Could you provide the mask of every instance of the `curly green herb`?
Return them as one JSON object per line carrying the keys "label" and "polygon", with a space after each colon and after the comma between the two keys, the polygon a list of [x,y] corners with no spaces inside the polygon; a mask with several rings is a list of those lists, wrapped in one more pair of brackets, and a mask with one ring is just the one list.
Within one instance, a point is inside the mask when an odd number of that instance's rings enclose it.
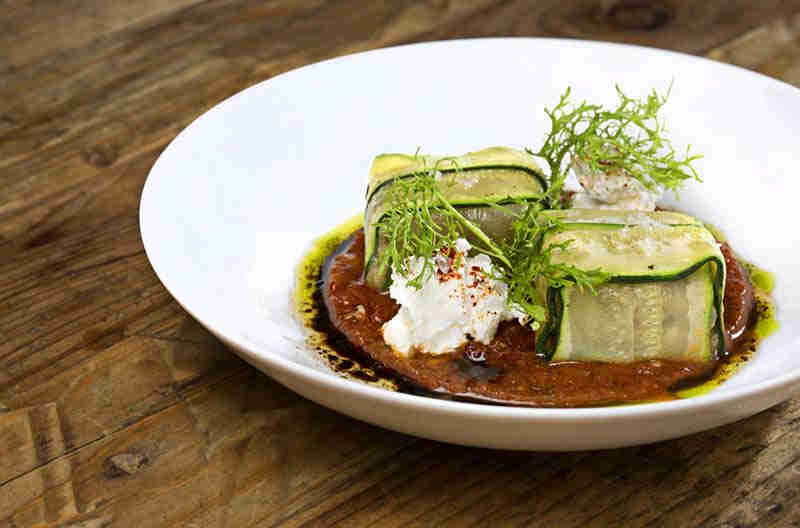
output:
{"label": "curly green herb", "polygon": [[551,216],[544,214],[542,203],[528,203],[522,214],[516,215],[511,211],[507,212],[517,217],[512,225],[512,235],[507,239],[502,241],[501,247],[511,265],[507,267],[500,264],[497,278],[508,284],[508,304],[523,311],[535,321],[542,321],[546,318],[545,301],[542,294],[546,289],[537,287],[543,283],[551,287],[575,286],[582,290],[587,288],[594,293],[594,287],[607,281],[611,275],[598,269],[586,271],[571,265],[552,262],[552,252],[558,250],[566,250],[572,241],[544,246],[543,241],[545,234],[552,229],[560,227],[561,223]]}
{"label": "curly green herb", "polygon": [[[472,246],[506,265],[511,265],[497,244],[477,226],[462,215],[445,197],[440,186],[451,184],[460,170],[456,165],[456,171],[445,176],[439,169],[445,162],[455,164],[455,158],[442,158],[432,168],[420,170],[411,177],[396,180],[391,187],[389,199],[390,207],[377,224],[387,244],[381,255],[378,264],[382,274],[389,268],[396,269],[409,279],[409,284],[418,289],[433,272],[433,266],[429,258],[442,249],[452,249],[457,239],[469,232],[478,242]],[[426,257],[423,267],[414,277],[409,277],[409,259],[417,256]]]}
{"label": "curly green herb", "polygon": [[[442,188],[458,176],[459,168],[445,177],[440,169],[441,163],[455,164],[455,158],[446,158],[408,178],[399,179],[392,184],[388,210],[378,224],[386,245],[378,261],[382,273],[392,268],[404,275],[413,287],[419,288],[434,272],[431,256],[443,248],[451,249],[458,238],[467,236],[472,242],[474,250],[489,255],[495,264],[494,277],[509,285],[508,305],[523,311],[535,321],[542,321],[546,315],[542,286],[560,287],[571,286],[591,289],[608,280],[608,275],[600,270],[582,270],[570,265],[552,263],[552,251],[568,250],[569,242],[543,247],[545,232],[559,226],[557,220],[544,212],[544,204],[555,209],[561,207],[561,192],[569,167],[578,157],[594,172],[622,171],[648,188],[677,191],[687,179],[701,180],[692,163],[700,157],[687,150],[684,156],[678,155],[665,135],[665,124],[657,115],[668,99],[669,89],[663,96],[654,90],[643,100],[630,98],[617,86],[618,105],[612,110],[584,102],[576,106],[570,102],[571,89],[564,91],[555,107],[545,110],[552,127],[538,152],[527,148],[528,153],[544,159],[550,167],[549,187],[541,202],[523,202],[507,198],[486,201],[486,205],[500,209],[514,218],[509,236],[502,240],[492,240],[445,198]],[[412,257],[423,257],[424,266],[412,278],[409,263]],[[522,212],[508,206],[512,204],[523,205]]]}
{"label": "curly green herb", "polygon": [[584,161],[593,172],[608,172],[621,170],[652,190],[659,188],[677,191],[687,179],[701,180],[692,163],[702,156],[691,154],[688,146],[684,156],[678,155],[665,135],[665,123],[659,118],[658,113],[667,101],[670,90],[662,96],[654,90],[643,100],[628,97],[617,85],[618,105],[612,110],[606,110],[601,106],[582,102],[576,106],[569,101],[571,89],[565,90],[556,106],[545,111],[550,120],[551,128],[541,148],[537,151],[526,149],[530,154],[543,158],[550,167],[550,186],[548,192],[551,204],[556,207],[571,162],[577,157]]}
{"label": "curly green herb", "polygon": [[[492,240],[476,225],[461,214],[444,196],[441,186],[446,185],[458,176],[459,170],[447,177],[442,177],[437,165],[429,170],[422,170],[410,177],[395,181],[391,191],[388,211],[377,224],[386,244],[379,261],[381,271],[391,267],[406,277],[412,287],[419,288],[434,272],[431,256],[443,248],[451,249],[458,238],[469,236],[475,251],[489,255],[494,263],[493,278],[504,281],[509,287],[508,304],[527,314],[535,322],[546,318],[545,302],[539,287],[543,281],[552,286],[575,285],[580,288],[592,288],[608,279],[608,275],[599,270],[585,271],[568,265],[551,263],[551,252],[556,249],[565,249],[569,242],[550,247],[542,248],[543,237],[547,231],[559,225],[555,219],[543,213],[542,205],[537,202],[522,202],[499,198],[486,203],[514,217],[510,237],[501,241]],[[411,257],[423,257],[423,267],[412,278],[409,263]],[[524,204],[522,212],[516,212],[507,205]]]}

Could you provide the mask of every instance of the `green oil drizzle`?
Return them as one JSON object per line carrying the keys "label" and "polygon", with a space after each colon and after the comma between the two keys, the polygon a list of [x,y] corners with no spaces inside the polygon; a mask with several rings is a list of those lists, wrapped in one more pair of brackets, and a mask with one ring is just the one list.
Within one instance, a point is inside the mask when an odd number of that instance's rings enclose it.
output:
{"label": "green oil drizzle", "polygon": [[297,269],[294,296],[295,308],[306,326],[310,328],[314,318],[318,315],[314,295],[318,287],[318,279],[325,260],[338,248],[340,244],[357,230],[363,226],[363,215],[356,215],[314,241],[311,247],[303,257]]}
{"label": "green oil drizzle", "polygon": [[322,314],[321,304],[320,276],[326,261],[348,237],[363,226],[363,215],[356,215],[314,241],[297,268],[293,298],[296,313],[307,330],[307,344],[319,352],[321,358],[327,361],[332,369],[347,378],[395,391],[399,388],[395,381],[379,375],[374,370],[342,354],[339,348],[332,342],[328,331],[320,327],[320,318],[328,318],[327,314]]}
{"label": "green oil drizzle", "polygon": [[775,287],[775,278],[773,274],[747,262],[745,265],[749,273],[751,281],[755,287],[757,317],[753,331],[758,339],[763,339],[775,332],[779,327],[775,311],[775,307],[770,296]]}
{"label": "green oil drizzle", "polygon": [[764,295],[763,301],[757,306],[757,310],[760,310],[753,331],[758,339],[764,339],[779,329],[779,324],[775,312],[775,307],[771,300]]}
{"label": "green oil drizzle", "polygon": [[775,278],[773,274],[769,272],[748,264],[747,267],[750,274],[750,278],[754,285],[766,293],[772,293],[775,286]]}
{"label": "green oil drizzle", "polygon": [[712,378],[701,384],[674,392],[678,398],[687,398],[706,394],[719,386],[725,381],[729,379],[750,359],[762,340],[776,331],[779,327],[774,303],[770,295],[775,286],[775,279],[773,274],[750,263],[743,263],[749,273],[751,281],[754,287],[755,307],[755,323],[747,336],[745,336],[746,342],[737,352],[718,367]]}

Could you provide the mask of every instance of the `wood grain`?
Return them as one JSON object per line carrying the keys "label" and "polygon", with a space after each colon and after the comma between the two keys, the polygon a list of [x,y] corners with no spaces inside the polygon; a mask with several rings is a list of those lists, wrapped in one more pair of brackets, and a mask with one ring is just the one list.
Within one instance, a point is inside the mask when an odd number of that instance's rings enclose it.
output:
{"label": "wood grain", "polygon": [[57,406],[53,403],[9,412],[0,416],[0,446],[4,446],[4,454],[0,463],[0,484],[7,492],[0,496],[0,519],[7,519],[13,524],[22,526],[57,522],[76,515],[77,509],[71,479],[71,463],[66,459],[55,459],[65,453],[65,444]]}
{"label": "wood grain", "polygon": [[138,231],[138,198],[148,171],[166,144],[201,112],[249,85],[310,62],[355,51],[424,40],[487,36],[555,36],[637,43],[705,55],[800,85],[800,1],[578,0],[515,0],[358,2],[354,1],[137,0],[132,2],[0,0],[0,526],[553,526],[800,526],[800,400],[794,399],[740,423],[674,441],[620,450],[565,454],[511,453],[458,447],[412,438],[351,420],[298,397],[245,364],[188,316],[163,289],[146,261]]}

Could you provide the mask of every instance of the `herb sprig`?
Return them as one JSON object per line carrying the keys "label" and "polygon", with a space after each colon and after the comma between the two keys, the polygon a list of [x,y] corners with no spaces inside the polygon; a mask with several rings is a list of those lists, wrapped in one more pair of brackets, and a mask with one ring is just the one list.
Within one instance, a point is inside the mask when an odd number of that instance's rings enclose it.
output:
{"label": "herb sprig", "polygon": [[659,118],[658,113],[667,101],[672,86],[663,95],[654,90],[645,99],[636,99],[628,96],[616,85],[619,101],[615,109],[607,110],[599,105],[582,102],[576,106],[570,102],[571,88],[567,89],[561,96],[557,105],[551,109],[545,108],[545,112],[550,120],[551,128],[539,151],[527,150],[530,154],[543,158],[548,164],[550,171],[550,185],[548,191],[551,205],[557,208],[564,181],[572,161],[577,157],[586,163],[592,172],[608,172],[620,170],[639,181],[648,189],[655,190],[659,188],[676,191],[689,179],[701,180],[692,163],[702,156],[691,154],[689,146],[683,156],[677,154],[669,140],[665,137],[666,128],[663,120]]}
{"label": "herb sprig", "polygon": [[595,287],[607,281],[611,275],[599,269],[584,270],[568,264],[553,262],[553,253],[568,250],[572,240],[567,240],[558,244],[543,244],[545,234],[549,231],[561,227],[561,223],[551,215],[543,214],[543,205],[539,202],[527,203],[521,214],[507,213],[515,216],[510,237],[502,241],[502,249],[511,263],[509,267],[499,266],[500,273],[497,278],[508,284],[508,304],[523,311],[535,321],[543,321],[546,317],[545,302],[542,284],[552,287],[577,286],[579,290],[588,289],[593,292]]}
{"label": "herb sprig", "polygon": [[[494,263],[492,276],[508,284],[508,304],[528,315],[535,325],[546,318],[545,301],[540,288],[543,282],[556,287],[571,285],[591,289],[607,280],[609,275],[599,270],[585,271],[570,265],[552,262],[552,252],[566,250],[570,241],[542,248],[543,238],[547,231],[560,225],[556,219],[543,213],[543,206],[538,202],[525,202],[502,199],[489,200],[487,205],[501,210],[514,218],[510,236],[496,242],[454,207],[446,198],[442,190],[444,186],[451,185],[460,170],[443,177],[438,164],[432,168],[421,170],[410,177],[394,181],[389,191],[387,211],[378,223],[379,231],[385,239],[385,245],[380,255],[378,265],[383,274],[391,267],[406,277],[410,286],[418,289],[435,272],[431,257],[442,249],[451,250],[458,238],[469,237],[475,251],[489,255]],[[413,257],[422,257],[422,267],[410,266]],[[509,206],[514,204],[523,205],[522,213]]]}
{"label": "herb sprig", "polygon": [[[429,258],[441,250],[453,248],[456,240],[471,232],[473,239],[478,241],[473,247],[507,266],[512,265],[503,252],[501,247],[472,222],[462,215],[444,196],[441,185],[452,185],[456,174],[460,171],[455,158],[441,158],[429,169],[422,169],[410,177],[396,180],[389,189],[388,208],[378,223],[378,230],[383,236],[386,244],[381,253],[378,264],[381,275],[391,268],[398,270],[409,279],[408,284],[418,289],[433,272],[433,264]],[[410,259],[417,256],[426,256],[421,269],[411,278]],[[445,176],[441,169],[446,162],[455,167],[456,171]]]}

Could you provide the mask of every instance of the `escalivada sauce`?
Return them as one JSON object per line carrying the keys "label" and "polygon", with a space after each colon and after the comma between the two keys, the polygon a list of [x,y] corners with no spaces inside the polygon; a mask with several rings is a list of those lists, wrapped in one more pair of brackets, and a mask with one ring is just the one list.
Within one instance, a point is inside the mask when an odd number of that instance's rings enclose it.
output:
{"label": "escalivada sauce", "polygon": [[[327,257],[307,260],[301,268],[307,272],[299,276],[298,297],[304,318],[312,331],[312,343],[335,370],[351,377],[408,393],[488,403],[550,407],[590,406],[666,400],[702,393],[721,383],[748,359],[774,319],[774,311],[765,290],[750,283],[746,267],[736,263],[737,280],[726,283],[726,335],[734,335],[730,354],[719,360],[707,363],[655,359],[623,364],[599,362],[548,362],[535,355],[535,332],[517,322],[502,322],[494,339],[488,346],[472,341],[450,354],[440,356],[418,355],[403,357],[396,354],[383,340],[381,328],[400,308],[390,297],[367,286],[363,279],[363,232],[359,229],[342,240],[343,233],[334,233],[327,240],[329,249],[337,240],[336,247]],[[725,253],[733,260],[733,252],[726,248]],[[768,277],[758,269],[759,276]]]}

